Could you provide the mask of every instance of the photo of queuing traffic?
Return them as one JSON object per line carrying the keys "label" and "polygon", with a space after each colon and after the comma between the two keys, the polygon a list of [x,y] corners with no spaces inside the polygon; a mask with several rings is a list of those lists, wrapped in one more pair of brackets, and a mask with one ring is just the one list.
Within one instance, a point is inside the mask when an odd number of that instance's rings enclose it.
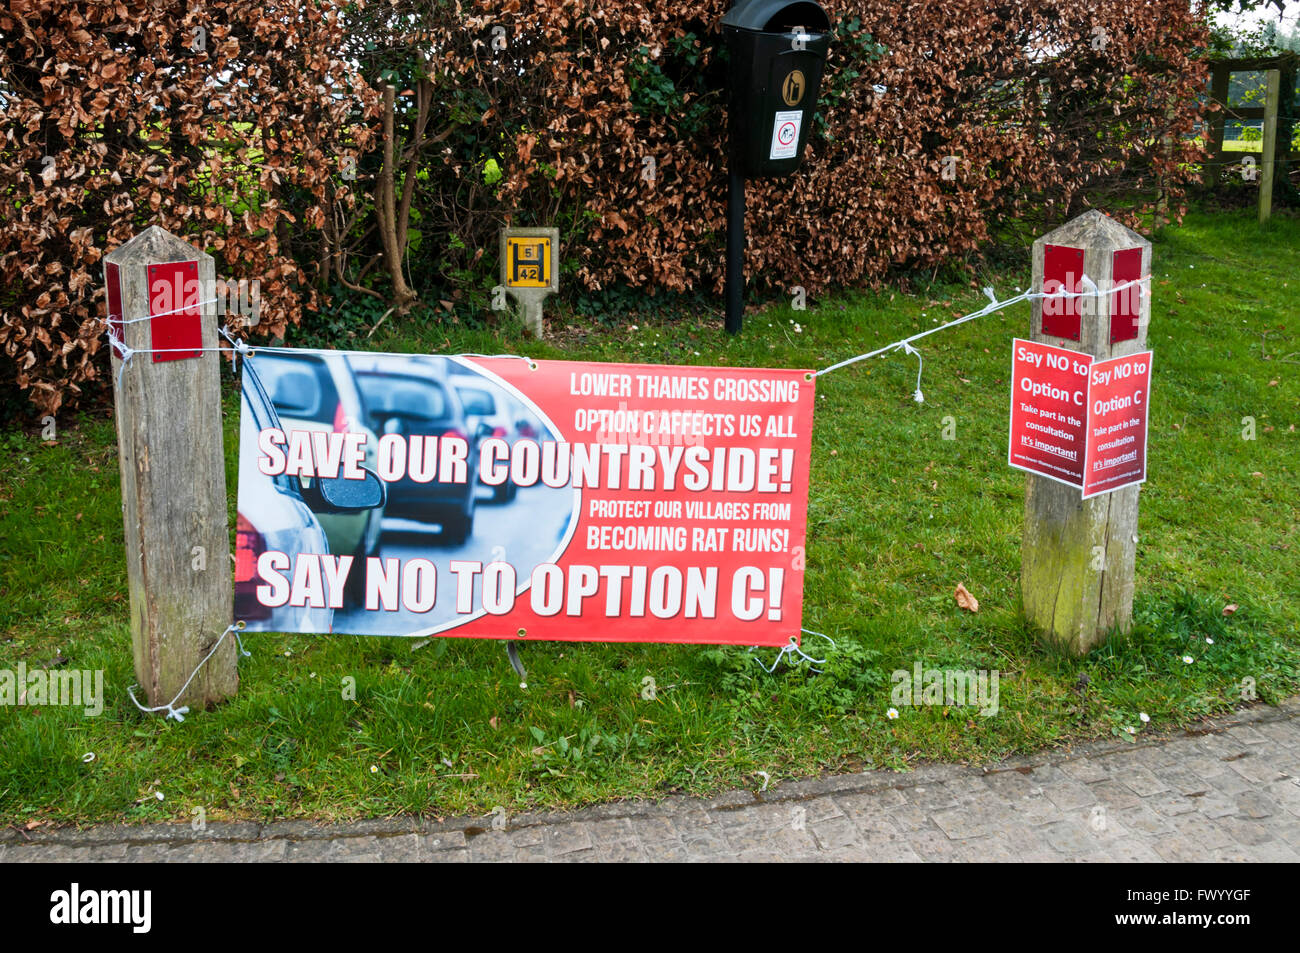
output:
{"label": "photo of queuing traffic", "polygon": [[[574,513],[574,491],[568,487],[518,486],[510,480],[488,486],[480,474],[479,455],[484,442],[551,441],[556,434],[540,412],[508,385],[466,362],[451,358],[281,349],[267,349],[245,359],[241,403],[241,444],[236,549],[235,617],[254,630],[418,636],[458,622],[454,600],[441,599],[426,609],[419,598],[405,599],[385,611],[365,611],[366,563],[373,556],[383,565],[406,565],[417,556],[432,561],[438,578],[452,580],[452,561],[487,563],[508,559],[525,581],[532,566],[555,559],[567,536]],[[321,558],[319,588],[325,599],[286,598],[267,585],[279,578],[274,553],[305,553],[352,558],[343,577],[342,560]],[[347,446],[356,448],[356,475],[312,479],[309,467],[292,465],[298,447],[320,459]],[[402,445],[429,449],[428,455],[414,453],[396,478],[380,479],[377,455],[382,437],[400,434]],[[437,448],[455,447],[460,456],[438,455]],[[267,453],[279,459],[279,467],[267,464]]]}

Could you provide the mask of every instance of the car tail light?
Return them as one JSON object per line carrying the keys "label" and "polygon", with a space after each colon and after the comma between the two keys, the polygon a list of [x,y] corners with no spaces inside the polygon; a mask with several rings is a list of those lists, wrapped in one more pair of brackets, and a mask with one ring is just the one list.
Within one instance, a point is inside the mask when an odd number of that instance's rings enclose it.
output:
{"label": "car tail light", "polygon": [[467,435],[458,428],[452,428],[443,432],[442,437],[453,437],[469,442]]}
{"label": "car tail light", "polygon": [[333,432],[340,433],[346,431],[346,415],[341,401],[337,404],[333,419]]}
{"label": "car tail light", "polygon": [[257,600],[256,591],[258,584],[257,563],[260,555],[267,550],[264,538],[242,514],[238,514],[236,538],[234,612],[236,620],[252,621],[269,619],[272,613],[270,607],[264,606]]}
{"label": "car tail light", "polygon": [[497,438],[505,438],[507,433],[504,427],[498,426],[494,428],[492,433],[492,437]]}

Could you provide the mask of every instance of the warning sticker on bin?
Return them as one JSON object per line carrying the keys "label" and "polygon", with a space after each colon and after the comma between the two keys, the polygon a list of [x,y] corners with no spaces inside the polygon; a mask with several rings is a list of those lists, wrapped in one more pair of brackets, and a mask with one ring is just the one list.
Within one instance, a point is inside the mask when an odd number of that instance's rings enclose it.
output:
{"label": "warning sticker on bin", "polygon": [[800,109],[776,113],[769,160],[793,158],[796,156],[800,130],[803,113]]}

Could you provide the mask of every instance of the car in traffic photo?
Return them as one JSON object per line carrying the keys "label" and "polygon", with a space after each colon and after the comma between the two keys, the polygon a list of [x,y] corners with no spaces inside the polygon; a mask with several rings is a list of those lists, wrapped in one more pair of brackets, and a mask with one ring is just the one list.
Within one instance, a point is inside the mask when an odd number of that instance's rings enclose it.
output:
{"label": "car in traffic photo", "polygon": [[[482,377],[468,378],[459,376],[454,378],[454,386],[464,408],[468,425],[474,432],[483,432],[488,437],[504,440],[512,447],[520,436],[513,419],[517,403],[500,388]],[[493,502],[509,502],[517,496],[518,487],[512,481],[507,480],[497,486],[485,487]]]}
{"label": "car in traffic photo", "polygon": [[[326,557],[331,551],[331,543],[322,521],[329,520],[336,528],[367,524],[375,513],[382,513],[385,491],[381,480],[369,469],[365,481],[334,479],[305,484],[301,478],[285,472],[272,476],[261,471],[255,454],[240,453],[236,528],[234,618],[255,630],[293,632],[330,632],[333,626],[333,609],[327,605],[297,604],[292,600],[281,606],[268,606],[257,595],[262,583],[257,562],[265,552],[304,552]],[[240,446],[256,445],[260,431],[285,429],[285,425],[258,370],[265,358],[245,359],[241,389]],[[362,572],[351,572],[348,580],[365,579]]]}
{"label": "car in traffic photo", "polygon": [[[302,430],[334,433],[361,432],[366,435],[366,466],[373,470],[376,464],[377,435],[365,423],[362,399],[346,355],[340,352],[316,351],[266,350],[247,360],[245,366],[254,370],[286,430]],[[358,563],[377,552],[384,513],[382,507],[359,512],[318,514],[318,519],[328,539],[331,552],[338,555],[352,555]],[[349,595],[356,595],[358,573],[349,578]]]}
{"label": "car in traffic photo", "polygon": [[483,422],[471,426],[456,388],[450,383],[446,358],[432,357],[351,354],[349,359],[362,399],[365,423],[377,434],[400,434],[406,441],[415,436],[428,438],[457,437],[467,442],[467,469],[471,477],[464,482],[444,482],[437,478],[417,481],[407,469],[399,479],[389,481],[384,521],[394,529],[422,531],[437,527],[442,539],[450,545],[461,545],[473,532],[478,486],[477,478],[480,441],[492,431]]}

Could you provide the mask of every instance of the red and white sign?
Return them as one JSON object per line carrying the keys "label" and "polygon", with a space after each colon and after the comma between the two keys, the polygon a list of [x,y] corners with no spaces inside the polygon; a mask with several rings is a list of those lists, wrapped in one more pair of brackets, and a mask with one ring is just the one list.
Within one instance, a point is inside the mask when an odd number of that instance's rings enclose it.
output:
{"label": "red and white sign", "polygon": [[797,156],[797,146],[803,115],[801,110],[776,112],[774,121],[773,136],[769,158],[773,160],[791,158]]}
{"label": "red and white sign", "polygon": [[[800,634],[814,383],[810,371],[610,364],[494,358],[410,356],[276,349],[245,361],[235,616],[259,630],[557,640],[785,645]],[[311,512],[313,494],[296,492],[303,478],[364,480],[368,469],[387,485],[384,503],[361,513]]]}
{"label": "red and white sign", "polygon": [[1013,343],[1013,361],[1008,460],[1011,466],[1081,489],[1085,499],[1146,480],[1147,407],[1150,389],[1151,351],[1099,362],[1086,354],[1038,342],[1016,339]]}
{"label": "red and white sign", "polygon": [[1013,362],[1009,462],[1012,466],[1074,486],[1082,486],[1086,445],[1087,396],[1091,356],[1067,349],[1017,338],[1013,343]]}
{"label": "red and white sign", "polygon": [[1092,363],[1090,379],[1087,452],[1085,459],[1083,498],[1088,498],[1146,480],[1146,451],[1152,359],[1152,351]]}

